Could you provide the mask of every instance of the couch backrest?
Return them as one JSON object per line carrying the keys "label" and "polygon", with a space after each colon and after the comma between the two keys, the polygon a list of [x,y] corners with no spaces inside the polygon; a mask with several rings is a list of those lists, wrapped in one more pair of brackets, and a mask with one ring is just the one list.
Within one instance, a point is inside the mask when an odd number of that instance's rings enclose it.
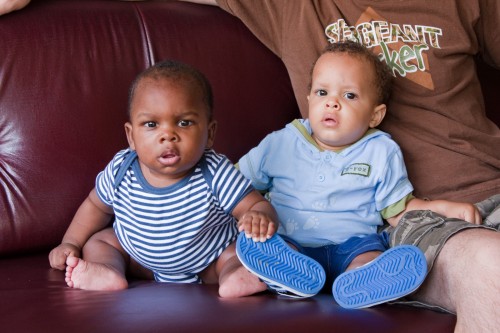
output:
{"label": "couch backrest", "polygon": [[[206,74],[213,84],[215,96],[215,114],[219,124],[215,148],[235,161],[270,132],[281,127],[299,114],[286,70],[280,60],[258,41],[239,20],[217,8],[178,2],[139,2],[92,0],[33,0],[26,9],[0,17],[0,256],[48,249],[59,243],[75,211],[93,186],[96,175],[119,149],[126,147],[123,125],[126,120],[127,95],[130,83],[139,72],[156,62],[168,58],[178,59],[196,66]],[[500,102],[500,74],[479,62],[488,115],[500,125],[500,112],[496,109]]]}
{"label": "couch backrest", "polygon": [[281,61],[257,40],[239,20],[214,7],[174,2],[150,2],[50,0],[33,2],[24,10],[0,17],[0,256],[47,249],[59,243],[75,211],[94,185],[95,176],[118,150],[127,147],[123,125],[126,120],[127,95],[130,83],[139,72],[156,62],[168,58],[184,61],[202,70],[212,82],[215,96],[215,116],[219,123],[215,148],[234,161],[256,144],[267,134],[299,116],[287,73]]}

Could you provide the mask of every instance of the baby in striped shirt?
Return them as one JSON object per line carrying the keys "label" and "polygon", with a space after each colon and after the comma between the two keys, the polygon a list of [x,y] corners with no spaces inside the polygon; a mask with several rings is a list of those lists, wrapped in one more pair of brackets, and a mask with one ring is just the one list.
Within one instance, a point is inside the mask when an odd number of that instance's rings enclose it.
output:
{"label": "baby in striped shirt", "polygon": [[[212,115],[213,101],[211,86],[202,73],[188,65],[173,61],[163,61],[142,72],[132,84],[129,101],[129,121],[124,125],[129,147],[120,151],[97,177],[95,186],[76,213],[60,244],[49,253],[49,260],[52,267],[66,271],[66,282],[69,287],[92,290],[120,290],[128,287],[126,271],[138,277],[153,278],[159,282],[219,284],[219,294],[223,297],[237,297],[249,295],[271,288],[295,292],[294,286],[276,284],[275,275],[287,271],[309,280],[311,273],[317,277],[322,285],[323,273],[319,264],[298,253],[291,254],[306,264],[295,268],[297,260],[275,260],[284,242],[275,233],[278,227],[277,215],[270,203],[262,197],[224,155],[218,154],[211,148],[214,141],[217,124]],[[273,259],[271,272],[261,270],[261,262]],[[238,249],[236,239],[240,233],[239,242],[245,244]],[[238,255],[246,260],[244,267]],[[114,228],[107,228],[112,220]],[[315,294],[309,290],[306,296]]]}

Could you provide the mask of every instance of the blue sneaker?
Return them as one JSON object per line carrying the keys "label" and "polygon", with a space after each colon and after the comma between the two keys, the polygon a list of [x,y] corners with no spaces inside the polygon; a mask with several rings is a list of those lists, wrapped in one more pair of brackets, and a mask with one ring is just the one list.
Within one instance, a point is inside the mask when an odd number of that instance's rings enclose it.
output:
{"label": "blue sneaker", "polygon": [[321,265],[312,259],[292,249],[281,237],[276,234],[271,238],[264,242],[255,242],[250,238],[246,238],[244,232],[241,232],[238,237],[236,247],[236,252],[239,259],[245,268],[258,277],[268,286],[268,289],[278,294],[289,297],[300,298],[311,297],[318,293],[322,288],[325,282],[325,272]]}
{"label": "blue sneaker", "polygon": [[363,308],[372,306],[400,298],[409,294],[416,290],[423,282],[427,273],[427,265],[425,257],[422,251],[415,246],[405,245],[400,245],[392,248],[384,252],[374,260],[358,268],[346,272],[340,275],[334,282],[332,288],[333,295],[338,304],[345,308]]}

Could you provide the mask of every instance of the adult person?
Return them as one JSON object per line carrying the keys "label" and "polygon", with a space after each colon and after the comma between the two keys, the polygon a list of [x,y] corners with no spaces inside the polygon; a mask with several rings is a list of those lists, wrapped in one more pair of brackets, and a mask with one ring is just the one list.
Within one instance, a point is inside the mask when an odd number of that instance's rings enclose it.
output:
{"label": "adult person", "polygon": [[[250,30],[268,47],[282,59],[288,70],[303,118],[307,118],[307,89],[310,65],[328,43],[351,39],[361,42],[387,62],[395,77],[393,97],[389,106],[390,111],[381,127],[400,144],[417,197],[473,202],[484,200],[500,192],[500,129],[485,116],[483,99],[475,68],[475,56],[480,55],[493,66],[500,67],[500,28],[500,4],[497,0],[445,1],[413,1],[407,2],[352,0],[295,1],[279,0],[195,0],[194,2],[216,5],[241,19]],[[447,220],[430,212],[417,211],[406,215],[409,223],[402,223],[391,234],[391,244],[408,243],[432,250],[428,262],[430,273],[426,281],[414,296],[414,300],[442,307],[457,314],[456,332],[491,332],[500,327],[500,319],[495,312],[500,302],[500,234],[459,220]]]}

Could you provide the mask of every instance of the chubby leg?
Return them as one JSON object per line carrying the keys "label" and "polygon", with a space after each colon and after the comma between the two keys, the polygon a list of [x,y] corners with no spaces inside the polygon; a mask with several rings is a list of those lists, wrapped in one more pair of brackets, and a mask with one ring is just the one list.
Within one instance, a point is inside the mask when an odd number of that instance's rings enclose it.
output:
{"label": "chubby leg", "polygon": [[249,272],[240,262],[236,254],[236,242],[227,247],[223,252],[219,258],[215,261],[199,275],[206,284],[219,284],[219,295],[224,298],[231,298],[247,296],[260,292],[265,291],[267,288],[266,284],[259,280],[258,277]]}
{"label": "chubby leg", "polygon": [[129,257],[120,245],[116,236],[112,228],[108,228],[97,233],[92,236],[83,247],[83,259],[75,257],[68,257],[67,260],[66,276],[65,280],[69,287],[90,290],[117,290],[126,289],[128,285],[125,274],[129,261]]}
{"label": "chubby leg", "polygon": [[346,270],[347,271],[351,270],[352,269],[357,268],[366,264],[372,261],[382,253],[381,251],[369,251],[356,256],[348,266]]}
{"label": "chubby leg", "polygon": [[436,259],[434,267],[421,287],[411,298],[423,302],[441,306],[457,314],[457,320],[455,332],[495,332],[500,326],[500,317],[497,312],[500,307],[500,242],[500,233],[494,231],[482,229],[470,229],[459,232],[447,241]]}

